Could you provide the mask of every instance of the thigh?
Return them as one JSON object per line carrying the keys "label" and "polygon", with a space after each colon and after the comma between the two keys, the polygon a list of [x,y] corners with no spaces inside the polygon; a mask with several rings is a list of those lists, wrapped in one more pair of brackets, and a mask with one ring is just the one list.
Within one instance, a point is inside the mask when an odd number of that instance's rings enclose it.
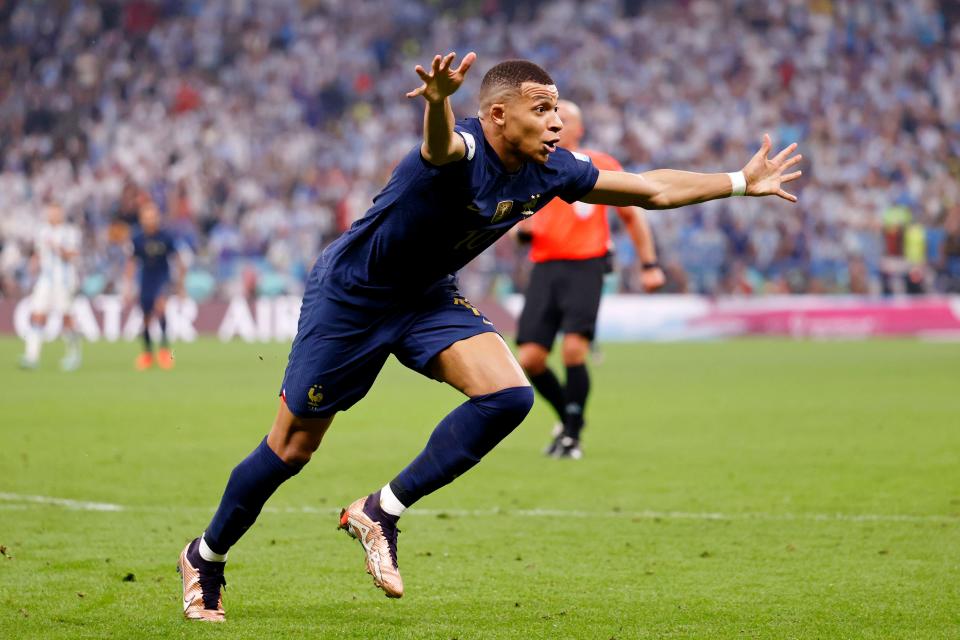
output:
{"label": "thigh", "polygon": [[553,263],[536,263],[531,272],[531,278],[525,295],[524,304],[518,323],[517,344],[533,343],[540,345],[548,351],[550,350],[560,325],[561,315],[556,303],[554,275],[557,271]]}
{"label": "thigh", "polygon": [[487,394],[513,387],[530,386],[521,368],[501,336],[496,333],[484,333],[456,342],[437,355],[431,362],[431,376],[449,384],[470,397]]}
{"label": "thigh", "polygon": [[455,285],[445,282],[429,291],[407,310],[407,325],[393,345],[393,352],[402,364],[428,377],[436,378],[432,362],[438,355],[456,343],[479,335],[490,334],[499,337],[492,322],[487,319],[481,311],[460,294]]}
{"label": "thigh", "polygon": [[168,294],[169,286],[164,286],[154,299],[152,311],[155,317],[159,318],[164,316]]}
{"label": "thigh", "polygon": [[139,298],[139,302],[145,321],[152,315],[158,299],[163,296],[164,283],[155,281],[145,281],[141,283]]}
{"label": "thigh", "polygon": [[604,263],[602,258],[568,262],[564,266],[564,276],[565,286],[559,288],[560,294],[559,298],[563,316],[560,327],[564,333],[575,333],[592,340],[595,334],[597,317],[603,288]]}
{"label": "thigh", "polygon": [[52,305],[52,299],[53,291],[48,280],[42,277],[35,285],[30,297],[30,309],[32,314],[40,314],[45,315],[50,312]]}
{"label": "thigh", "polygon": [[373,315],[369,310],[354,308],[340,304],[324,296],[320,287],[310,285],[304,295],[297,333],[292,345],[280,392],[290,412],[300,418],[328,417],[339,411],[346,410],[366,395],[390,353],[391,334],[391,319]]}
{"label": "thigh", "polygon": [[53,307],[58,311],[65,316],[69,316],[72,310],[74,299],[74,292],[69,286],[63,285],[55,288],[53,299]]}

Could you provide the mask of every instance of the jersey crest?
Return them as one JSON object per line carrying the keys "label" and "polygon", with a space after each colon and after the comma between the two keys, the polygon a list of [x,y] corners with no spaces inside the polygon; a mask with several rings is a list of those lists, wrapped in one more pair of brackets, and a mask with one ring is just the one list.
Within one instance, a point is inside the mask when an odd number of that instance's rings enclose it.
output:
{"label": "jersey crest", "polygon": [[491,219],[491,223],[496,223],[502,220],[509,215],[512,210],[514,202],[511,200],[507,200],[498,202],[495,212]]}
{"label": "jersey crest", "polygon": [[531,215],[535,212],[534,208],[535,208],[542,194],[535,194],[528,200],[521,205],[521,214],[526,217]]}

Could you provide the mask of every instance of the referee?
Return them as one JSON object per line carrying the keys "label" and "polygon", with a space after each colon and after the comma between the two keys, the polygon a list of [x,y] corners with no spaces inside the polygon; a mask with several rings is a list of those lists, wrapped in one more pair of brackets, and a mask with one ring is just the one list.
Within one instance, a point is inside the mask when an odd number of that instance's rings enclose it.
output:
{"label": "referee", "polygon": [[[591,386],[586,362],[594,336],[610,242],[607,206],[567,202],[556,198],[519,228],[519,239],[531,241],[530,261],[534,262],[518,327],[519,361],[537,392],[549,402],[559,419],[545,454],[559,458],[581,459],[580,435],[584,425],[584,410]],[[653,237],[643,211],[635,207],[617,207],[617,212],[635,247],[642,264],[641,281],[645,291],[652,291],[664,285],[665,276],[658,264]],[[563,123],[559,145],[573,152],[588,155],[598,169],[619,171],[623,168],[613,157],[599,152],[578,149],[584,132],[580,110],[573,102],[561,100],[558,104],[558,112]],[[562,355],[567,374],[564,386],[546,363],[558,331],[563,332]]]}

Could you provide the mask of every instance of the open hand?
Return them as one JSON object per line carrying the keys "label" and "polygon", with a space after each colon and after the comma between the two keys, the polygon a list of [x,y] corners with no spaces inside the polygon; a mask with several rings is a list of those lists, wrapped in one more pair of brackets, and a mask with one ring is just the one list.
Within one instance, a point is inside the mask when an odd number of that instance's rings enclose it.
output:
{"label": "open hand", "polygon": [[802,154],[791,155],[797,149],[797,143],[792,143],[772,158],[768,158],[772,144],[768,134],[764,134],[762,146],[743,169],[744,176],[746,180],[746,195],[757,196],[776,195],[791,202],[797,202],[797,197],[783,189],[782,185],[797,179],[803,174],[800,170],[785,174],[786,170],[798,164],[802,159]]}
{"label": "open hand", "polygon": [[421,95],[429,102],[441,102],[456,91],[464,81],[465,75],[477,58],[474,52],[468,53],[456,69],[451,69],[452,63],[456,56],[454,51],[443,57],[437,54],[434,58],[429,72],[419,65],[415,66],[415,71],[423,82],[421,86],[405,94],[409,98],[414,98]]}

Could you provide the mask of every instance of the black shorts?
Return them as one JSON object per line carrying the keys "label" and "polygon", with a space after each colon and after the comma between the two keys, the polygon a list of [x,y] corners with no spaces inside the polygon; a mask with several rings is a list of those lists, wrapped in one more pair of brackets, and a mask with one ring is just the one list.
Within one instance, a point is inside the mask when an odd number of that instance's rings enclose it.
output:
{"label": "black shorts", "polygon": [[558,331],[583,335],[592,341],[595,333],[597,316],[602,292],[605,261],[603,257],[582,260],[562,260],[537,263],[533,266],[522,313],[519,320],[517,340],[518,344],[530,342],[539,344],[550,350]]}

